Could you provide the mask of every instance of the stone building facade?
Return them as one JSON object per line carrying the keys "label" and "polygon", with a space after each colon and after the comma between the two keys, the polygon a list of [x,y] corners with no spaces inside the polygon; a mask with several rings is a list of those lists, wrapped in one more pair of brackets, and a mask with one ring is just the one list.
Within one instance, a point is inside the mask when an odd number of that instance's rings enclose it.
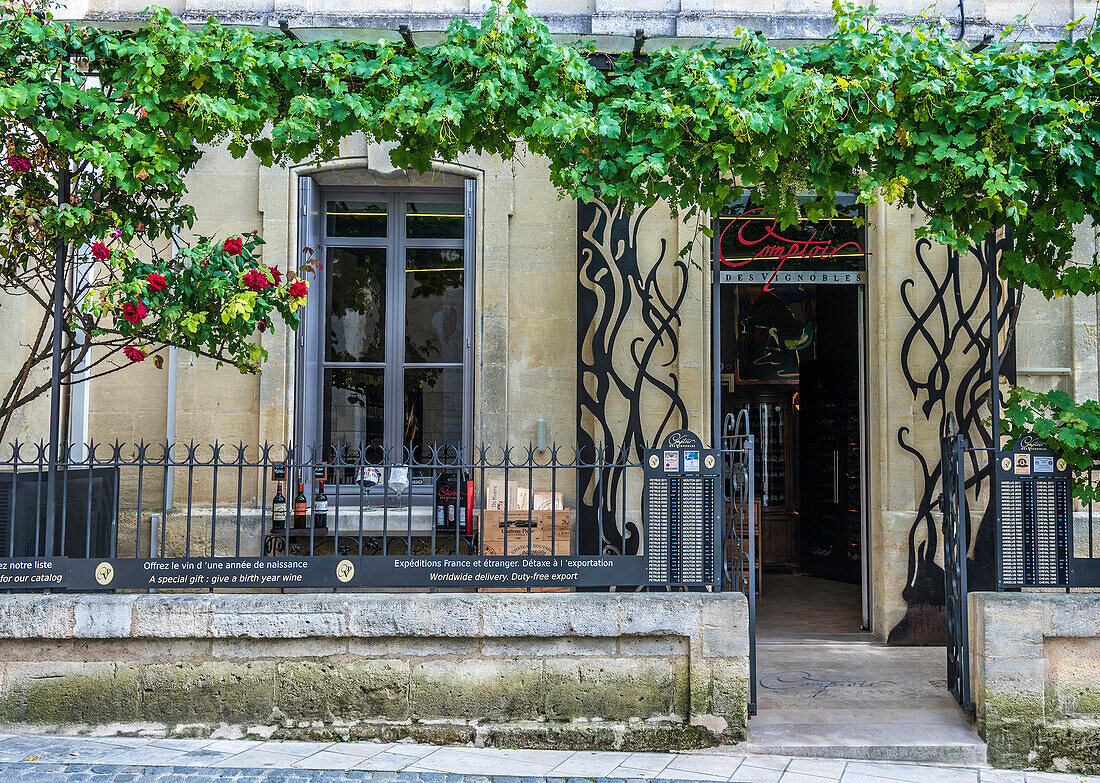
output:
{"label": "stone building facade", "polygon": [[[726,415],[748,405],[759,426],[759,405],[785,406],[786,441],[797,440],[799,409],[790,376],[757,372],[771,360],[766,323],[754,358],[731,354],[755,302],[739,299],[741,286],[715,282],[717,250],[701,240],[688,260],[678,263],[676,251],[692,238],[693,227],[674,219],[665,205],[627,216],[610,205],[579,205],[554,191],[544,161],[522,149],[510,160],[476,154],[437,163],[425,175],[393,168],[385,147],[350,138],[330,162],[272,168],[210,148],[189,181],[198,237],[256,231],[264,238],[264,262],[287,270],[304,262],[306,245],[352,254],[355,270],[371,269],[372,247],[392,254],[427,248],[462,274],[424,318],[439,318],[421,346],[443,378],[438,395],[418,407],[420,426],[476,444],[530,443],[540,437],[569,447],[585,438],[622,440],[635,414],[647,443],[680,426],[716,442]],[[851,362],[855,405],[848,422],[859,449],[851,470],[857,481],[858,540],[844,542],[858,562],[862,626],[896,644],[942,643],[942,544],[933,505],[938,495],[940,436],[950,413],[971,426],[974,442],[989,442],[987,388],[988,283],[979,257],[960,258],[916,238],[922,212],[879,204],[866,210],[861,282],[834,286],[779,282],[776,288],[789,314],[810,287],[820,294],[814,307],[842,310],[847,331],[837,332],[833,347]],[[366,367],[355,393],[388,383],[375,424],[359,408],[341,425],[331,397],[333,363],[310,340],[325,342],[332,325],[320,310],[346,283],[317,278],[306,317],[317,321],[297,334],[275,328],[262,337],[270,358],[259,375],[247,376],[181,352],[161,370],[142,365],[96,381],[70,394],[69,422],[72,440],[280,443],[318,436],[327,426],[399,443],[408,408],[400,408],[401,381],[372,379]],[[828,1],[751,3],[740,0],[549,0],[529,4],[563,39],[584,38],[611,52],[629,47],[638,28],[652,47],[731,37],[738,26],[759,30],[779,44],[826,36],[832,19]],[[1084,296],[1047,302],[1033,292],[1019,297],[1003,291],[1001,313],[1016,325],[1001,331],[1007,375],[1036,388],[1060,387],[1080,398],[1098,398],[1097,302]],[[260,3],[175,2],[172,11],[195,22],[211,14],[229,23],[277,29],[282,20],[301,38],[389,36],[406,23],[417,41],[428,46],[452,17],[483,15],[485,0],[422,4],[399,0]],[[1041,42],[1059,38],[1067,23],[1095,9],[1071,0],[1034,5],[1023,0],[950,2],[933,7],[955,33],[974,43],[1028,13],[1022,37]],[[590,304],[602,277],[625,261],[638,265],[635,279],[677,305],[664,333],[656,335],[637,314],[644,303],[617,288],[618,302]],[[781,515],[762,507],[765,565],[799,569],[809,512],[792,497]],[[360,227],[341,236],[337,218],[366,220],[383,212],[408,228],[419,215],[447,224],[425,244]],[[77,0],[61,15],[96,22],[137,21],[145,0]],[[975,581],[991,588],[991,529],[976,520],[971,550]],[[639,343],[653,349],[634,396],[599,386],[599,372],[636,380],[640,374],[630,348]],[[339,349],[386,364],[403,348],[357,345],[345,323]],[[12,435],[32,439],[45,432],[45,402],[25,409]],[[780,336],[788,362],[832,359],[817,334],[818,354],[797,354],[806,335]],[[0,334],[17,341],[25,328],[19,303],[0,307]],[[610,306],[626,306],[625,325],[612,344],[596,325]],[[392,326],[404,318],[401,305],[372,302],[356,311]],[[927,9],[925,2],[880,3],[883,18],[899,21]],[[780,455],[786,471],[809,475],[815,455],[790,451]],[[1081,226],[1076,252],[1083,263],[1097,250],[1093,227]],[[405,351],[422,324],[407,321]],[[0,357],[0,381],[17,357]],[[794,314],[804,332],[810,319],[805,307]],[[338,255],[324,255],[331,271],[341,268]],[[773,524],[786,541],[767,542]]]}
{"label": "stone building facade", "polygon": [[[377,198],[388,193],[445,194],[467,215],[463,229],[465,330],[470,352],[458,357],[465,386],[463,410],[446,425],[469,441],[494,444],[533,442],[541,425],[551,442],[574,445],[593,420],[583,401],[586,330],[578,328],[578,302],[583,293],[584,216],[551,186],[543,160],[522,150],[511,160],[475,155],[438,163],[427,174],[394,170],[385,148],[352,138],[343,144],[339,158],[320,164],[265,169],[249,156],[236,160],[223,149],[209,149],[188,184],[198,217],[193,234],[214,237],[255,230],[264,238],[265,262],[287,269],[303,261],[302,247],[318,240],[302,215],[309,188],[345,199]],[[923,628],[925,608],[938,602],[936,560],[940,546],[928,505],[937,495],[938,438],[948,412],[973,420],[976,411],[960,400],[959,384],[983,362],[977,346],[963,345],[960,329],[977,329],[988,314],[980,266],[972,257],[952,266],[944,249],[917,242],[920,212],[879,205],[867,211],[865,283],[859,285],[862,353],[860,433],[862,452],[864,620],[878,636],[900,642],[932,642],[937,632]],[[144,365],[94,382],[72,394],[69,419],[73,439],[282,443],[299,438],[306,415],[302,410],[303,336],[274,329],[262,338],[271,358],[259,376],[246,376],[183,353],[159,370]],[[721,428],[718,385],[730,392],[738,382],[714,353],[731,314],[714,315],[713,248],[700,241],[688,263],[676,266],[676,252],[693,234],[660,204],[643,215],[626,216],[636,237],[631,248],[643,275],[658,266],[654,280],[667,297],[682,296],[668,340],[658,340],[650,364],[676,383],[675,401],[651,384],[633,403],[649,417],[675,411],[682,425],[713,439]],[[622,37],[643,29],[650,47],[732,36],[739,25],[759,29],[778,42],[813,40],[827,34],[831,17],[827,3],[757,5],[741,2],[578,3],[566,0],[531,5],[562,38],[584,37],[611,51],[633,44]],[[173,4],[173,11],[195,21],[211,13],[230,23],[274,27],[284,19],[299,37],[391,35],[403,23],[426,45],[456,16],[479,17],[485,3],[413,4],[398,0],[365,4]],[[1065,389],[1080,397],[1097,397],[1097,305],[1087,297],[1046,302],[1029,292],[1020,305],[1011,362],[1021,384]],[[1068,1],[1035,8],[1023,2],[966,3],[964,31],[956,4],[942,1],[933,11],[972,42],[1028,13],[1024,37],[1040,41],[1056,38],[1070,21],[1089,10]],[[137,20],[141,2],[73,2],[62,15],[92,21]],[[12,434],[20,439],[42,436],[46,402],[24,409]],[[621,432],[633,401],[607,394],[600,413],[612,433]],[[0,310],[4,333],[18,338],[24,328],[18,303]],[[925,8],[921,3],[891,2],[880,9],[885,19],[900,20]],[[609,223],[592,227],[588,251],[603,245],[614,256]],[[1084,262],[1095,253],[1095,232],[1083,225],[1076,251]],[[612,364],[630,363],[628,336],[619,335]],[[955,298],[936,294],[946,285],[975,306],[956,313]],[[628,316],[626,328],[645,338],[644,326]]]}

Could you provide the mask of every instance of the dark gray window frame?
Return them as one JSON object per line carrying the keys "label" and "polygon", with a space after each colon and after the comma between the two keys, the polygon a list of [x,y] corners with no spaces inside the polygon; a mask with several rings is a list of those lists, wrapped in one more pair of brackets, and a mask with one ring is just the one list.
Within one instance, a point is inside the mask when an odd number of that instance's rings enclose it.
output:
{"label": "dark gray window frame", "polygon": [[[329,247],[385,247],[390,261],[387,265],[386,349],[384,362],[326,362],[325,352],[325,319],[327,304],[324,267],[318,274],[307,275],[311,289],[296,342],[295,441],[301,445],[318,450],[323,443],[323,380],[326,367],[382,368],[386,369],[384,399],[384,441],[394,461],[402,460],[404,397],[403,381],[406,368],[462,368],[463,375],[462,440],[463,457],[468,460],[472,450],[474,369],[473,352],[475,289],[475,214],[476,180],[467,179],[463,189],[442,188],[321,187],[307,175],[299,178],[298,198],[299,240],[299,265],[315,260],[326,261]],[[405,363],[405,249],[418,247],[463,249],[464,269],[463,362]],[[350,200],[388,201],[390,218],[386,238],[326,237],[325,205],[328,200]],[[408,200],[450,201],[464,205],[464,233],[462,239],[406,239],[404,202]]]}

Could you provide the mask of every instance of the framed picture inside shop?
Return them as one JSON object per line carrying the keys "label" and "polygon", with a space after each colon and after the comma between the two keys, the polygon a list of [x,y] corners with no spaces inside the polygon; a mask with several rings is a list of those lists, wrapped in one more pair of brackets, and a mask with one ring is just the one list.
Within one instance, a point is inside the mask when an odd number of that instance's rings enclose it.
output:
{"label": "framed picture inside shop", "polygon": [[736,285],[735,290],[734,314],[736,326],[736,353],[735,371],[737,384],[798,384],[800,362],[816,358],[816,307],[815,286],[791,285],[775,286],[769,290],[763,285]]}

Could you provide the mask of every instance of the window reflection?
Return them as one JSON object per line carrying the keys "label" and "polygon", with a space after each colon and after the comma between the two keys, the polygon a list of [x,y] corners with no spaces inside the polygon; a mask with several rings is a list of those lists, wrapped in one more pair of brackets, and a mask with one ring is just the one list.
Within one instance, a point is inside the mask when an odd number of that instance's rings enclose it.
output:
{"label": "window reflection", "polygon": [[432,447],[457,447],[461,444],[462,430],[462,410],[463,388],[461,368],[406,369],[404,387],[404,432],[403,441],[416,460],[426,462],[430,460]]}
{"label": "window reflection", "polygon": [[455,202],[408,202],[406,217],[406,237],[411,238],[439,238],[462,239],[464,234],[464,204]]}
{"label": "window reflection", "polygon": [[372,237],[385,238],[387,234],[387,204],[383,202],[351,201],[328,201],[326,207],[326,232],[327,236],[352,237]]}
{"label": "window reflection", "polygon": [[461,363],[463,350],[464,302],[463,292],[464,272],[464,259],[462,250],[417,248],[407,250],[405,318],[405,361],[410,363],[429,362]]}
{"label": "window reflection", "polygon": [[336,362],[380,362],[385,360],[386,248],[331,248],[328,253],[327,276],[327,297],[328,303],[326,360]]}
{"label": "window reflection", "polygon": [[[325,455],[332,454],[334,449],[341,449],[345,460],[355,460],[355,454],[362,450],[373,455],[380,455],[384,436],[384,370],[380,368],[332,368],[324,372],[324,403],[323,410]],[[339,483],[350,483],[354,480],[353,469],[349,468],[340,472]]]}

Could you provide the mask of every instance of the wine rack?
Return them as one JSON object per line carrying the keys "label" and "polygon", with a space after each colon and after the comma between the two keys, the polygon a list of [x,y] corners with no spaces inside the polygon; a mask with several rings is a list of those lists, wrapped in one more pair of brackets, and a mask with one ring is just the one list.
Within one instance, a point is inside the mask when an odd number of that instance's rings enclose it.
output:
{"label": "wine rack", "polygon": [[854,382],[856,373],[843,371],[835,361],[812,361],[802,364],[800,379],[800,426],[802,490],[801,496],[800,557],[802,567],[813,576],[855,583],[861,582],[861,547],[862,541],[858,387]]}

